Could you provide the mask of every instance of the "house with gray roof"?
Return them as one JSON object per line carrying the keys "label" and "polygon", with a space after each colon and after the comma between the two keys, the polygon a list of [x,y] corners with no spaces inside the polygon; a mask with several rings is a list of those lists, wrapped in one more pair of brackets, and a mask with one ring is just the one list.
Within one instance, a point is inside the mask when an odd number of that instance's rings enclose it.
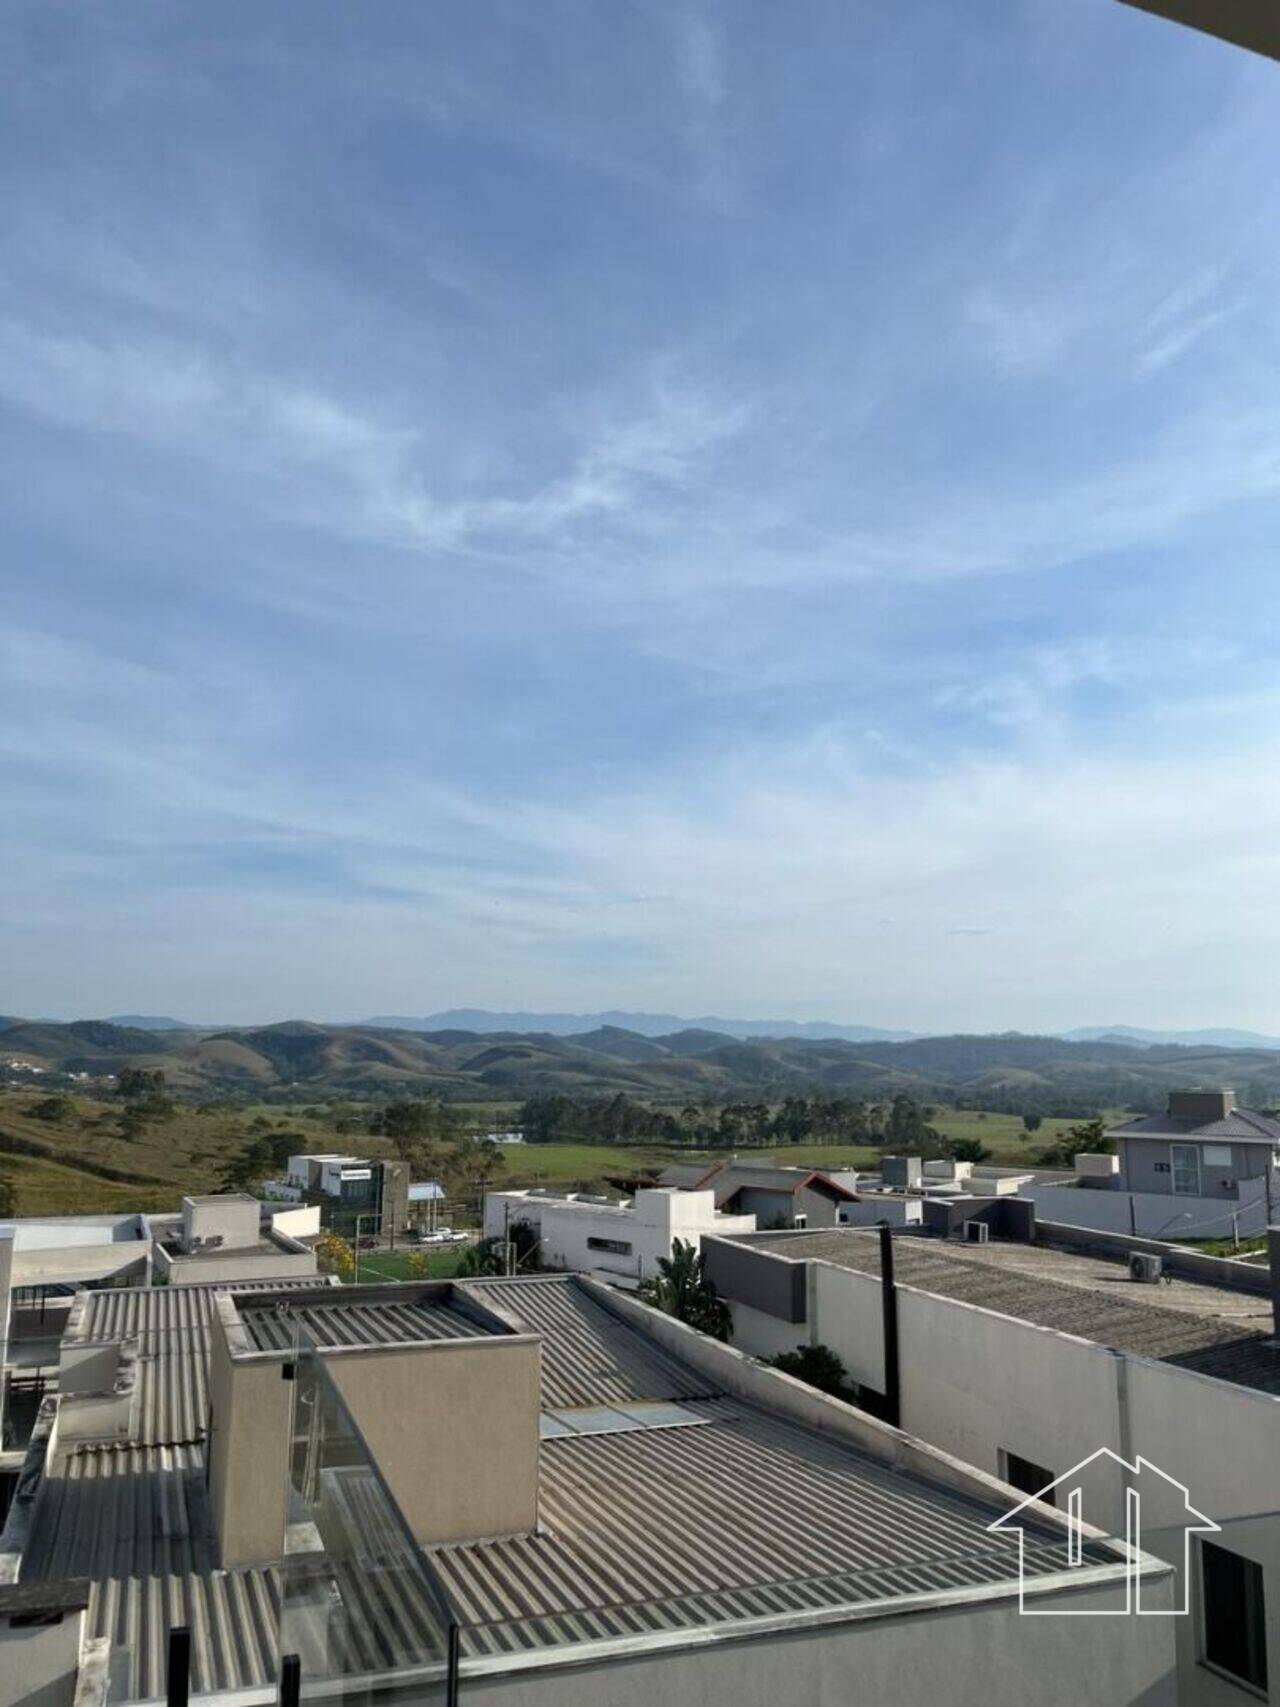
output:
{"label": "house with gray roof", "polygon": [[1117,1144],[1120,1166],[1117,1184],[1121,1190],[1231,1201],[1239,1198],[1241,1181],[1269,1180],[1272,1171],[1280,1162],[1280,1119],[1237,1106],[1232,1089],[1170,1091],[1166,1112],[1112,1125],[1106,1135]]}

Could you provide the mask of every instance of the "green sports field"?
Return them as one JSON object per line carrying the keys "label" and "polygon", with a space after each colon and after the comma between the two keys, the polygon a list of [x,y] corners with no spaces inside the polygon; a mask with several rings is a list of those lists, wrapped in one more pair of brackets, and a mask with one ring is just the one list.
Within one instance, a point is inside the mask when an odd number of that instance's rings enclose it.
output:
{"label": "green sports field", "polygon": [[[423,1277],[410,1273],[409,1262],[411,1250],[360,1252],[359,1279],[361,1284],[376,1281],[400,1281]],[[454,1277],[464,1246],[459,1246],[430,1251],[427,1255],[427,1271],[425,1279],[446,1279]]]}

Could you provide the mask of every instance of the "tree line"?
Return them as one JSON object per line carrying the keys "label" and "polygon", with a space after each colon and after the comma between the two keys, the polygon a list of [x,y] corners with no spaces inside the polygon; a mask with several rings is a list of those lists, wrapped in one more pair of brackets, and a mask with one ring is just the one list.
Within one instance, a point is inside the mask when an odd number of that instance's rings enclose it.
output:
{"label": "tree line", "polygon": [[932,1123],[937,1110],[901,1093],[882,1103],[851,1096],[786,1096],[779,1103],[736,1101],[701,1106],[689,1105],[676,1112],[655,1109],[620,1092],[608,1098],[578,1099],[560,1094],[534,1095],[522,1104],[517,1121],[528,1144],[562,1141],[607,1144],[649,1141],[698,1149],[762,1147],[806,1143],[839,1143],[924,1148],[944,1142]]}

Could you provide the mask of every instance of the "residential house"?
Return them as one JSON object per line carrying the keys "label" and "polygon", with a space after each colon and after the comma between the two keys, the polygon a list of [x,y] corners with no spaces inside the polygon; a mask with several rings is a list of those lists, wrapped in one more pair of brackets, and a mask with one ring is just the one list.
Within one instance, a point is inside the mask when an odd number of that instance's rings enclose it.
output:
{"label": "residential house", "polygon": [[543,1189],[490,1192],[485,1195],[485,1237],[506,1238],[513,1223],[523,1222],[537,1233],[541,1266],[600,1275],[620,1284],[636,1285],[657,1275],[659,1259],[670,1258],[677,1239],[697,1248],[704,1233],[731,1233],[755,1231],[755,1216],[720,1213],[712,1191],[685,1191],[659,1187],[638,1189],[633,1196],[559,1192]]}
{"label": "residential house", "polygon": [[858,1201],[858,1193],[850,1184],[842,1184],[820,1170],[778,1165],[768,1161],[753,1163],[734,1159],[703,1166],[699,1172],[696,1164],[676,1164],[659,1175],[658,1185],[714,1192],[716,1209],[728,1214],[754,1214],[758,1228],[824,1227],[839,1224],[841,1207]]}
{"label": "residential house", "polygon": [[1120,1165],[1116,1184],[1123,1191],[1237,1201],[1244,1182],[1268,1187],[1280,1160],[1280,1119],[1237,1106],[1231,1089],[1171,1091],[1165,1113],[1133,1119],[1107,1128],[1107,1137],[1117,1143]]}

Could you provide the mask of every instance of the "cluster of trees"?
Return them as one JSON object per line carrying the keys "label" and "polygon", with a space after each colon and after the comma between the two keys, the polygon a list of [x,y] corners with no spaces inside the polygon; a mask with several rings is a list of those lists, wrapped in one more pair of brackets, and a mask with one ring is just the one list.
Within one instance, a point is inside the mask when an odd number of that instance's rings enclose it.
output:
{"label": "cluster of trees", "polygon": [[1072,1168],[1076,1153],[1097,1153],[1110,1151],[1112,1146],[1105,1136],[1106,1123],[1100,1116],[1075,1125],[1061,1139],[1042,1148],[1038,1154],[1038,1160],[1041,1165],[1052,1168]]}
{"label": "cluster of trees", "polygon": [[253,1190],[261,1181],[277,1176],[286,1169],[289,1157],[310,1147],[306,1135],[299,1131],[273,1127],[265,1117],[257,1116],[252,1122],[240,1148],[227,1160],[219,1179],[220,1188],[229,1191]]}
{"label": "cluster of trees", "polygon": [[523,1103],[518,1118],[527,1142],[577,1141],[588,1143],[657,1142],[700,1149],[761,1147],[805,1143],[868,1144],[937,1152],[943,1141],[931,1124],[935,1110],[902,1093],[881,1104],[850,1096],[785,1096],[780,1103],[738,1101],[685,1107],[678,1113],[656,1110],[622,1093],[607,1098],[577,1099],[561,1094],[534,1095]]}
{"label": "cluster of trees", "polygon": [[[459,1111],[435,1099],[402,1099],[366,1110],[356,1132],[388,1140],[398,1159],[409,1163],[414,1179],[440,1181],[451,1201],[478,1202],[505,1165],[501,1150],[495,1143],[470,1137]],[[218,1181],[223,1190],[248,1190],[285,1169],[290,1155],[315,1147],[303,1132],[275,1127],[264,1116],[255,1117],[242,1143],[226,1163]]]}
{"label": "cluster of trees", "polygon": [[170,1119],[174,1112],[174,1104],[169,1094],[163,1070],[124,1067],[117,1073],[116,1094],[124,1106],[120,1121],[120,1135],[127,1140],[136,1140],[150,1123]]}
{"label": "cluster of trees", "polygon": [[478,1203],[506,1165],[500,1147],[490,1140],[471,1136],[460,1110],[435,1098],[396,1100],[372,1111],[367,1131],[390,1142],[398,1158],[410,1164],[414,1177],[442,1183],[450,1200]]}

